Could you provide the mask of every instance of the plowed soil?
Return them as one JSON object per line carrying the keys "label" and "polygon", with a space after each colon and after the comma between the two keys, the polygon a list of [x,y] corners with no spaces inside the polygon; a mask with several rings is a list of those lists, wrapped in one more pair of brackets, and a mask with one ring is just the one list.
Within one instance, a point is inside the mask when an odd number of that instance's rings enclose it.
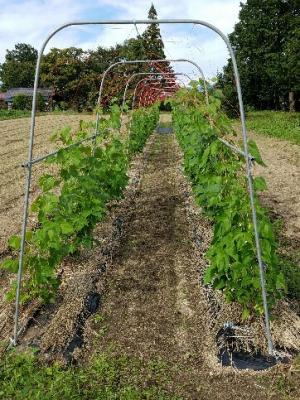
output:
{"label": "plowed soil", "polygon": [[[250,137],[255,140],[261,152],[262,157],[267,167],[256,166],[255,170],[257,174],[265,177],[269,189],[261,195],[264,202],[271,210],[277,218],[282,219],[283,228],[279,231],[287,246],[287,250],[300,250],[300,146],[283,140],[278,140],[250,132]],[[298,259],[300,268],[300,253]]]}
{"label": "plowed soil", "polygon": [[[0,189],[0,255],[6,251],[6,244],[7,240],[12,234],[16,234],[20,231],[22,214],[24,185],[24,169],[20,165],[27,160],[30,118],[15,119],[0,121],[0,172],[1,176]],[[39,116],[36,118],[35,141],[33,155],[34,158],[47,154],[55,149],[55,144],[50,141],[50,137],[57,131],[65,126],[69,126],[73,129],[77,129],[79,125],[79,120],[92,120],[94,116],[82,114],[83,115],[53,115]],[[37,191],[37,182],[39,177],[45,170],[45,163],[37,164],[33,167],[33,176],[31,192],[31,199],[35,198]]]}

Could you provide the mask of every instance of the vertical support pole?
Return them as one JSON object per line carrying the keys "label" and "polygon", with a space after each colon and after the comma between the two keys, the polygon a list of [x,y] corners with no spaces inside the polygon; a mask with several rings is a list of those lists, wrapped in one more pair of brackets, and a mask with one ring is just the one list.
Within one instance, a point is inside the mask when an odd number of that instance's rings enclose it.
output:
{"label": "vertical support pole", "polygon": [[251,161],[249,157],[247,138],[247,133],[244,109],[239,75],[235,55],[227,37],[226,43],[231,55],[235,77],[237,90],[240,113],[240,117],[242,126],[243,144],[245,154],[246,170],[249,194],[255,240],[259,270],[261,287],[263,304],[266,336],[268,344],[268,351],[270,355],[274,355],[274,348],[270,328],[270,324],[268,307],[266,289],[265,275],[260,242],[258,225],[255,204],[253,183],[253,179],[251,169]]}
{"label": "vertical support pole", "polygon": [[16,346],[17,345],[19,326],[19,318],[20,298],[21,286],[23,271],[24,257],[26,245],[26,233],[28,216],[29,202],[31,182],[32,168],[32,159],[34,139],[35,124],[37,93],[39,77],[39,73],[41,58],[43,51],[44,45],[42,49],[39,53],[36,66],[34,86],[33,95],[31,117],[31,122],[29,136],[28,161],[27,162],[25,177],[25,186],[24,201],[23,218],[21,236],[20,250],[19,255],[19,262],[17,280],[17,284],[15,304],[14,330],[13,335],[13,345]]}

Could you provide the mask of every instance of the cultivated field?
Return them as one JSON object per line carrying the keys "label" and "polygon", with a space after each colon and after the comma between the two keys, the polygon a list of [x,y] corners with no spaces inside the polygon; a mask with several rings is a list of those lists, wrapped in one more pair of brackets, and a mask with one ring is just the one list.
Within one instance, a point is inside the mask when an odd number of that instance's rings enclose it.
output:
{"label": "cultivated field", "polygon": [[[0,121],[0,172],[1,176],[0,191],[0,258],[4,251],[5,253],[7,237],[20,231],[23,205],[24,181],[24,169],[20,165],[27,160],[28,144],[28,137],[30,122],[30,118],[15,119]],[[92,120],[93,116],[89,115],[53,115],[39,116],[36,120],[35,143],[33,156],[36,157],[46,154],[55,149],[55,144],[50,141],[51,135],[58,130],[67,125],[73,128],[77,128],[80,120]],[[37,179],[45,169],[45,163],[37,164],[33,167],[33,178],[31,192],[31,199],[35,199],[37,188]]]}
{"label": "cultivated field", "polygon": [[[162,384],[169,393],[178,393],[184,399],[230,400],[234,398],[257,400],[298,399],[297,376],[297,364],[280,364],[264,372],[242,371],[222,367],[218,361],[219,344],[216,339],[221,328],[228,320],[243,325],[239,304],[227,304],[221,294],[202,284],[203,272],[208,265],[204,255],[210,245],[213,234],[211,222],[201,213],[194,200],[192,190],[182,169],[182,152],[174,135],[154,133],[149,139],[142,153],[133,159],[129,172],[130,180],[122,200],[110,204],[108,218],[98,224],[94,232],[98,245],[77,257],[66,258],[59,270],[62,283],[55,303],[43,307],[36,299],[21,308],[21,326],[25,327],[21,340],[24,347],[36,346],[47,361],[51,360],[88,365],[91,354],[138,357],[142,363],[140,374],[141,385]],[[265,176],[269,187],[262,195],[263,202],[271,208],[275,219],[281,222],[279,234],[282,250],[289,254],[296,254],[300,239],[299,189],[297,184],[300,173],[300,147],[289,142],[261,136],[251,132],[250,136],[256,140],[267,167],[255,167],[255,173]],[[22,212],[23,171],[20,165],[26,158],[28,119],[5,121],[7,132],[1,139],[6,161],[1,164],[3,175],[1,198],[1,226],[2,252],[5,252],[5,240],[9,234],[19,232]],[[298,351],[300,322],[295,305],[284,300],[275,309],[272,331],[276,347],[294,352]],[[54,149],[49,140],[52,132],[67,124],[75,128],[82,116],[48,116],[38,118],[36,149],[34,155],[39,156]],[[262,318],[255,317],[247,323],[251,339],[245,339],[250,348],[265,350]],[[0,340],[8,340],[13,322],[14,307],[3,300],[0,304]],[[46,167],[39,165],[34,180],[32,199],[37,195],[37,178]],[[8,274],[2,274],[2,290],[8,287]],[[131,379],[130,365],[126,363],[125,380]],[[169,123],[171,119],[169,114],[161,116],[160,122]],[[151,372],[144,371],[149,362]],[[15,132],[22,130],[21,139]],[[152,399],[162,398],[155,394]],[[102,372],[96,376],[101,380]],[[160,381],[159,373],[165,378]],[[157,368],[157,376],[152,377]],[[138,371],[135,363],[133,370]]]}

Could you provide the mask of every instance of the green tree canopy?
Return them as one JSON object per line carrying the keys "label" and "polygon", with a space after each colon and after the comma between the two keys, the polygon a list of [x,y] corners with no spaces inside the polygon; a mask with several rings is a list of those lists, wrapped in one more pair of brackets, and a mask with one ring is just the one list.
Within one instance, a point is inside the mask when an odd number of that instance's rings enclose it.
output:
{"label": "green tree canopy", "polygon": [[[297,65],[297,51],[299,57],[299,49],[297,50],[299,36],[296,21],[299,27],[299,0],[248,0],[246,4],[241,3],[241,8],[239,16],[239,20],[230,36],[230,40],[236,51],[237,60],[241,78],[245,103],[250,106],[260,109],[269,108],[273,109],[286,108],[288,104],[289,91],[298,91],[296,83]],[[235,90],[227,87],[234,84],[232,65],[230,61],[219,76],[219,84],[229,96],[230,103],[235,104]]]}
{"label": "green tree canopy", "polygon": [[53,88],[56,98],[61,101],[69,103],[70,106],[75,109],[80,110],[86,102],[88,94],[91,88],[90,85],[90,77],[87,70],[86,61],[85,63],[86,54],[83,50],[73,47],[62,49],[52,48],[50,52],[46,55],[43,58],[41,66],[41,80],[45,86]]}
{"label": "green tree canopy", "polygon": [[37,58],[38,52],[31,45],[23,43],[18,43],[13,50],[7,50],[4,63],[1,65],[0,63],[0,80],[2,81],[2,85],[1,89],[6,90],[10,88],[23,87],[33,87],[35,66]]}
{"label": "green tree canopy", "polygon": [[[113,63],[123,60],[165,59],[164,46],[158,24],[153,24],[148,26],[142,35],[126,40],[122,43],[109,48],[99,47],[95,50],[86,51],[73,47],[63,49],[53,48],[42,58],[40,80],[39,86],[52,88],[54,93],[54,100],[64,108],[70,107],[77,110],[84,108],[94,108],[98,96],[101,79],[104,71]],[[35,66],[38,52],[28,44],[17,44],[14,50],[7,51],[6,59],[0,69],[0,78],[3,82],[3,89],[22,86],[33,87]],[[133,73],[142,72],[174,72],[167,61],[165,64],[133,64],[115,67],[106,77],[103,95],[103,105],[107,105],[112,98],[117,98],[121,102],[124,88],[127,80]],[[157,19],[157,13],[152,3],[148,16],[151,20]],[[128,93],[128,97],[132,96],[134,85],[141,77],[134,79]]]}

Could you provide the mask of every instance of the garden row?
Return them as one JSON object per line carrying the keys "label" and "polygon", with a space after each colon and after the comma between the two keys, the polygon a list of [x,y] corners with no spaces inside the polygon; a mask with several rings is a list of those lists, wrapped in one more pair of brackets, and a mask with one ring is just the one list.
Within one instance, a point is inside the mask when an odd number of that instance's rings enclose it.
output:
{"label": "garden row", "polygon": [[[173,123],[175,132],[184,154],[184,165],[185,171],[192,183],[194,194],[197,202],[213,224],[214,230],[212,243],[206,255],[209,262],[204,278],[204,282],[222,291],[228,301],[236,301],[243,306],[243,319],[248,318],[253,312],[262,313],[263,309],[260,280],[250,204],[245,173],[245,162],[244,157],[234,152],[218,139],[226,136],[227,140],[234,133],[229,120],[221,110],[220,92],[216,91],[210,96],[209,107],[205,104],[203,95],[195,85],[192,90],[181,90],[175,97],[172,104],[173,108]],[[286,286],[284,277],[279,267],[278,258],[276,254],[277,245],[272,226],[267,211],[260,203],[258,193],[267,188],[265,180],[261,177],[255,177],[254,181],[255,201],[263,262],[265,266],[267,297],[270,308],[274,306],[278,298],[282,297]],[[257,163],[263,165],[257,146],[253,141],[249,141],[250,152]]]}
{"label": "garden row", "polygon": [[[52,301],[59,283],[57,271],[60,264],[65,257],[78,254],[82,249],[93,246],[93,230],[98,222],[106,216],[106,206],[110,201],[121,197],[128,180],[127,172],[131,160],[135,153],[141,151],[148,137],[156,126],[159,116],[158,108],[154,106],[150,108],[135,111],[132,115],[130,134],[125,137],[120,135],[120,109],[115,105],[110,108],[109,118],[100,118],[99,129],[99,134],[96,141],[87,141],[78,145],[69,146],[89,136],[94,129],[94,124],[81,122],[80,128],[74,135],[68,126],[52,137],[60,149],[56,155],[47,159],[47,163],[54,166],[55,174],[44,174],[39,180],[41,193],[32,205],[31,212],[35,215],[38,222],[35,228],[26,232],[26,250],[24,256],[24,275],[22,291],[22,303],[32,298],[39,298],[44,301]],[[3,268],[15,274],[18,270],[18,253],[21,241],[19,236],[12,236],[9,240],[9,245],[12,250],[12,255],[1,264]],[[15,294],[15,283],[13,285],[7,299],[13,298]]]}

